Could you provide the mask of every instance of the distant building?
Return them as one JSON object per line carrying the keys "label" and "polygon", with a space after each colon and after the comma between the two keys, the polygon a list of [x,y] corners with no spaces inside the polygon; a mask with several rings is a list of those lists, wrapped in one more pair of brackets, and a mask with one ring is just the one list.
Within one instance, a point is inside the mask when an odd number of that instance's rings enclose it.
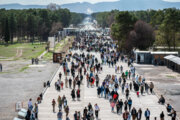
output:
{"label": "distant building", "polygon": [[70,27],[68,28],[64,28],[63,31],[65,36],[71,35],[75,35],[79,30],[79,28],[76,28]]}
{"label": "distant building", "polygon": [[134,51],[134,54],[135,58],[134,58],[136,63],[141,64],[149,64],[160,65],[164,65],[164,57],[168,55],[173,55],[177,56],[178,54],[178,52],[174,52],[158,51],[152,51],[154,52],[150,51]]}
{"label": "distant building", "polygon": [[135,58],[134,58],[136,63],[141,64],[152,64],[152,56],[150,52],[151,51],[134,51],[134,54]]}
{"label": "distant building", "polygon": [[166,66],[174,71],[180,72],[180,57],[178,57],[173,55],[169,55],[164,57],[165,61],[165,64]]}

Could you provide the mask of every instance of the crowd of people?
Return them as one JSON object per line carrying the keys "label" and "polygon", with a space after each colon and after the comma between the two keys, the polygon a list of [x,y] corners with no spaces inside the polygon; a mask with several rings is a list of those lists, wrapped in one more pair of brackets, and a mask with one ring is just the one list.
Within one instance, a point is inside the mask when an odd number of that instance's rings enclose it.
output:
{"label": "crowd of people", "polygon": [[[73,47],[71,48],[61,64],[63,71],[59,73],[59,77],[54,86],[57,91],[61,92],[61,90],[64,90],[64,87],[71,90],[70,96],[72,97],[72,101],[81,101],[81,95],[82,85],[86,83],[88,88],[92,88],[97,89],[97,95],[100,99],[104,98],[104,99],[109,101],[110,106],[113,113],[121,116],[125,120],[141,120],[143,116],[143,112],[146,120],[155,119],[158,117],[162,120],[165,120],[165,115],[163,110],[160,115],[154,118],[151,118],[151,113],[150,109],[143,110],[142,108],[134,108],[134,102],[131,96],[131,93],[136,92],[137,98],[142,97],[148,95],[154,94],[154,86],[153,82],[148,83],[144,77],[136,73],[136,70],[132,63],[133,63],[133,59],[127,57],[116,50],[117,46],[110,40],[109,40],[104,36],[98,37],[94,34],[89,34],[88,36],[84,33],[77,36],[73,43]],[[52,112],[56,112],[54,107],[58,106],[57,116],[58,120],[64,120],[62,119],[70,120],[69,114],[70,108],[68,105],[68,101],[65,95],[61,96],[58,96],[57,100],[52,99]],[[100,107],[96,103],[93,108],[90,102],[82,111],[75,111],[73,120],[91,120],[98,119],[99,115]],[[28,112],[34,113],[34,118],[38,120],[38,103],[34,104],[35,108],[33,109],[32,101],[30,98],[28,105]],[[99,74],[103,73],[103,66],[107,66],[115,70],[115,74],[112,75],[107,73],[105,77],[100,79]],[[171,116],[172,120],[176,120],[176,112],[169,103],[167,105],[167,111],[169,116]],[[165,99],[162,95],[157,103],[164,105],[166,104]],[[100,58],[92,54],[91,55],[91,51],[99,52]],[[121,62],[127,63],[128,69],[124,68]],[[73,52],[71,51],[75,51],[80,49],[81,53]],[[63,108],[65,113],[66,118],[63,118]],[[65,79],[61,79],[64,74]],[[39,97],[40,102],[43,97]],[[49,88],[51,83],[48,83]],[[28,120],[34,120],[32,119],[25,119]],[[102,81],[102,83],[99,82]]]}

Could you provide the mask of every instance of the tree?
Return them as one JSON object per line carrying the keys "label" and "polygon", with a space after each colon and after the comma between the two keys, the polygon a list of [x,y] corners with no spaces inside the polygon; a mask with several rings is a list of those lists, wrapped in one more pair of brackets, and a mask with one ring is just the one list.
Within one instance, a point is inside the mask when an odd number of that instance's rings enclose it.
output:
{"label": "tree", "polygon": [[127,11],[123,12],[120,12],[117,14],[115,23],[112,24],[111,29],[111,35],[114,39],[118,40],[118,44],[120,48],[118,49],[123,50],[125,47],[125,43],[128,38],[128,36],[131,30],[133,30],[134,23],[135,23],[137,19],[136,18],[136,17],[131,14]]}
{"label": "tree", "polygon": [[71,19],[71,15],[69,10],[67,9],[61,9],[63,10],[58,10],[58,15],[59,13],[61,24],[62,22],[63,27],[65,27],[69,26]]}
{"label": "tree", "polygon": [[28,35],[30,39],[30,40],[33,44],[34,40],[34,37],[35,33],[36,23],[34,15],[30,14],[29,16],[28,14],[27,21],[27,29]]}
{"label": "tree", "polygon": [[55,23],[53,23],[52,26],[50,33],[51,36],[57,34],[59,30],[62,30],[62,24],[59,22]]}
{"label": "tree", "polygon": [[154,41],[155,41],[155,37],[154,30],[149,24],[143,21],[139,20],[135,23],[134,29],[129,35],[129,42],[134,45],[132,46],[141,50],[144,50],[148,48],[153,45]]}
{"label": "tree", "polygon": [[72,25],[76,26],[83,21],[83,19],[87,16],[84,14],[76,13],[72,12],[74,13],[71,13],[71,19],[70,24],[74,24]]}
{"label": "tree", "polygon": [[[73,13],[72,13],[67,9],[62,9],[57,6],[51,6],[51,5],[48,7],[52,8],[51,10],[47,9],[30,9],[16,10],[10,9],[12,10],[0,9],[0,39],[3,39],[4,41],[5,35],[5,30],[7,34],[6,22],[6,17],[8,20],[8,24],[9,28],[8,29],[10,37],[11,43],[13,42],[13,39],[16,35],[18,39],[18,41],[21,40],[21,41],[26,40],[26,38],[32,42],[33,43],[36,38],[42,40],[47,41],[49,34],[50,36],[51,28],[55,28],[53,25],[53,23],[61,23],[62,25],[62,27],[66,27],[73,23],[72,20],[71,16]],[[74,13],[73,19],[74,21],[75,19],[75,24],[77,24],[81,22],[84,18],[85,16],[84,14]],[[7,39],[7,35],[6,34],[6,37]],[[56,9],[53,8],[56,7]]]}
{"label": "tree", "polygon": [[8,18],[6,18],[5,23],[5,28],[4,33],[5,31],[4,35],[4,39],[7,45],[10,40],[10,34],[9,27]]}
{"label": "tree", "polygon": [[153,26],[158,25],[160,25],[164,19],[164,11],[160,10],[157,10],[159,11],[155,11],[157,12],[152,16],[151,23]]}
{"label": "tree", "polygon": [[137,37],[136,33],[133,29],[129,34],[128,38],[125,44],[126,52],[130,54],[132,50],[133,49],[135,44],[138,44],[136,43]]}
{"label": "tree", "polygon": [[10,35],[11,44],[13,44],[14,32],[15,34],[16,29],[16,25],[15,18],[13,13],[11,13],[10,20],[9,21]]}
{"label": "tree", "polygon": [[163,37],[166,42],[166,43],[169,47],[170,50],[171,42],[175,51],[176,43],[176,42],[178,38],[177,35],[178,37],[178,33],[180,30],[180,12],[174,8],[169,8],[171,9],[167,9],[165,15],[165,17],[161,25],[161,33],[162,31],[164,35]]}
{"label": "tree", "polygon": [[16,24],[17,22],[17,27],[16,31],[18,39],[19,40],[23,41],[22,40],[25,35],[26,31],[26,14],[25,13],[21,11],[21,13],[20,11],[18,15],[17,16],[17,20]]}

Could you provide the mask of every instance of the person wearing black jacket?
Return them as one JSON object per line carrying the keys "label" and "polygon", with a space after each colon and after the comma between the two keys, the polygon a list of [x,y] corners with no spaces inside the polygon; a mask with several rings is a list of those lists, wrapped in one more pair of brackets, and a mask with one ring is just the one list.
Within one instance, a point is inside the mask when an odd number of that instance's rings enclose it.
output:
{"label": "person wearing black jacket", "polygon": [[121,101],[118,100],[116,104],[117,115],[118,114],[119,114],[120,105],[119,102]]}
{"label": "person wearing black jacket", "polygon": [[160,115],[160,120],[164,120],[164,112],[162,111]]}
{"label": "person wearing black jacket", "polygon": [[73,79],[69,78],[69,88],[71,88],[72,84],[72,80]]}
{"label": "person wearing black jacket", "polygon": [[121,115],[122,113],[123,103],[122,99],[120,99],[119,104],[119,109]]}
{"label": "person wearing black jacket", "polygon": [[141,120],[142,112],[141,108],[140,107],[137,113],[137,120]]}
{"label": "person wearing black jacket", "polygon": [[74,88],[71,92],[71,95],[74,102],[75,99],[75,90]]}
{"label": "person wearing black jacket", "polygon": [[31,112],[30,108],[29,110],[28,108],[27,114],[25,118],[26,120],[30,120]]}
{"label": "person wearing black jacket", "polygon": [[132,111],[131,109],[132,120],[135,120],[137,116],[137,112],[135,108],[133,107]]}

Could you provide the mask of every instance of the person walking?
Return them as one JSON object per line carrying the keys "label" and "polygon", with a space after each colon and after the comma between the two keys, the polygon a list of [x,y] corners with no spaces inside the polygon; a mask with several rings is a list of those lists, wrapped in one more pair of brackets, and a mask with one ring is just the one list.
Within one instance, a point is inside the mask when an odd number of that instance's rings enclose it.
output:
{"label": "person walking", "polygon": [[62,109],[62,100],[60,96],[59,96],[57,100],[58,101],[58,105],[59,109]]}
{"label": "person walking", "polygon": [[98,105],[97,106],[97,102],[94,107],[95,109],[95,115],[98,120],[98,118],[100,109]]}
{"label": "person walking", "polygon": [[33,65],[35,61],[33,57],[31,60],[32,61],[32,65]]}
{"label": "person walking", "polygon": [[66,117],[67,117],[69,113],[69,106],[67,106],[65,107]]}
{"label": "person walking", "polygon": [[126,120],[128,119],[129,113],[126,109],[125,112],[123,114],[123,119]]}
{"label": "person walking", "polygon": [[54,99],[52,101],[53,112],[55,112],[55,107],[56,103]]}
{"label": "person walking", "polygon": [[144,86],[142,84],[140,88],[141,94],[142,96],[144,91]]}
{"label": "person walking", "polygon": [[142,112],[141,108],[140,107],[137,113],[137,120],[141,120]]}
{"label": "person walking", "polygon": [[137,112],[135,108],[133,106],[133,109],[131,111],[132,119],[135,120],[137,116]]}
{"label": "person walking", "polygon": [[119,114],[120,105],[119,104],[120,101],[119,100],[116,102],[116,106],[117,114]]}
{"label": "person walking", "polygon": [[129,79],[131,78],[131,73],[130,69],[128,73]]}
{"label": "person walking", "polygon": [[160,120],[164,120],[164,112],[162,111],[160,115]]}
{"label": "person walking", "polygon": [[96,73],[96,87],[100,86],[99,85],[99,77]]}
{"label": "person walking", "polygon": [[132,99],[130,98],[129,97],[128,102],[129,112],[131,109],[132,103]]}
{"label": "person walking", "polygon": [[125,100],[124,105],[124,110],[126,111],[128,107],[128,103],[127,100]]}
{"label": "person walking", "polygon": [[62,74],[60,71],[59,76],[59,80],[61,80]]}
{"label": "person walking", "polygon": [[110,104],[111,106],[111,111],[114,112],[115,102],[113,99]]}
{"label": "person walking", "polygon": [[25,117],[25,120],[30,120],[31,114],[31,110],[29,109],[28,108],[27,113]]}
{"label": "person walking", "polygon": [[76,92],[78,102],[80,99],[80,89],[78,87],[78,89]]}
{"label": "person walking", "polygon": [[126,99],[128,99],[129,95],[129,89],[127,88],[125,92],[126,92]]}
{"label": "person walking", "polygon": [[73,79],[69,78],[69,88],[73,88],[71,87],[72,85],[72,80]]}
{"label": "person walking", "polygon": [[2,72],[3,68],[1,62],[0,65],[0,72]]}
{"label": "person walking", "polygon": [[36,103],[35,103],[34,114],[35,112],[35,119],[38,119],[38,110],[39,112],[38,108],[38,104]]}
{"label": "person walking", "polygon": [[151,82],[149,88],[150,86],[150,90],[151,94],[152,94],[154,86],[153,82]]}
{"label": "person walking", "polygon": [[176,111],[174,109],[170,115],[171,115],[171,120],[176,120]]}
{"label": "person walking", "polygon": [[130,87],[130,91],[132,91],[132,82],[130,82],[129,87]]}
{"label": "person walking", "polygon": [[145,84],[145,90],[148,95],[149,93],[148,94],[149,87],[147,83],[145,83]]}
{"label": "person walking", "polygon": [[124,90],[125,84],[123,83],[121,87],[122,88],[122,92],[124,95]]}
{"label": "person walking", "polygon": [[120,68],[122,74],[123,72],[123,66],[121,64]]}
{"label": "person walking", "polygon": [[71,92],[71,95],[74,102],[75,100],[75,90],[74,88]]}
{"label": "person walking", "polygon": [[147,108],[144,114],[146,118],[146,120],[150,120],[150,112],[148,108]]}
{"label": "person walking", "polygon": [[60,82],[61,88],[63,91],[63,85],[64,85],[63,81]]}
{"label": "person walking", "polygon": [[67,89],[68,87],[68,80],[66,76],[65,81],[65,85]]}
{"label": "person walking", "polygon": [[61,110],[59,110],[59,113],[58,111],[57,116],[58,120],[62,120],[63,114]]}
{"label": "person walking", "polygon": [[97,89],[97,92],[99,98],[101,93],[101,88],[100,85]]}
{"label": "person walking", "polygon": [[120,107],[119,110],[120,114],[122,114],[123,103],[122,99],[120,99],[119,106]]}
{"label": "person walking", "polygon": [[32,110],[33,108],[32,99],[30,98],[28,102],[28,109]]}

